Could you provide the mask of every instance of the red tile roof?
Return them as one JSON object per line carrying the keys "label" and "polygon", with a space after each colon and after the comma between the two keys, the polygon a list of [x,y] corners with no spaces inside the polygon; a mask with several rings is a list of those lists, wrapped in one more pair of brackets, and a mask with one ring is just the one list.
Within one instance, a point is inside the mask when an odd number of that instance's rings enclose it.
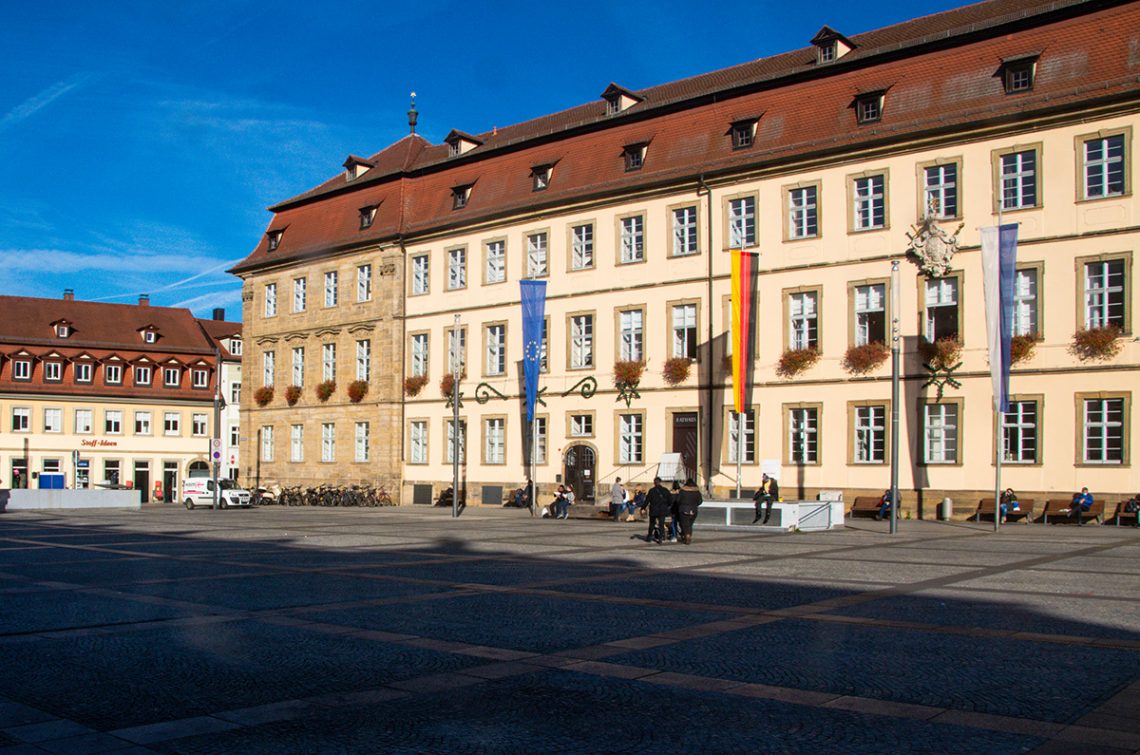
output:
{"label": "red tile roof", "polygon": [[[431,145],[415,134],[404,138],[369,159],[377,166],[349,182],[342,173],[310,191],[274,206],[270,231],[285,229],[279,249],[269,254],[265,238],[233,272],[317,256],[369,242],[446,229],[515,212],[739,170],[772,167],[810,156],[825,156],[919,134],[950,133],[968,124],[999,123],[1097,100],[1136,96],[1136,71],[1129,67],[1131,39],[1140,25],[1140,2],[1119,0],[992,0],[849,37],[857,47],[835,62],[817,66],[815,48],[806,48],[635,92],[644,100],[611,117],[600,100],[477,136],[484,143],[459,157],[450,157],[447,145]],[[1006,97],[994,73],[1004,57],[1042,50],[1033,92]],[[881,121],[857,127],[850,106],[856,93],[887,89]],[[728,124],[761,113],[753,148],[732,151]],[[626,173],[621,158],[623,145],[650,141],[642,170]],[[547,190],[533,193],[531,167],[558,162]],[[467,207],[452,209],[451,188],[475,183]],[[379,203],[373,227],[360,231],[357,208]]]}

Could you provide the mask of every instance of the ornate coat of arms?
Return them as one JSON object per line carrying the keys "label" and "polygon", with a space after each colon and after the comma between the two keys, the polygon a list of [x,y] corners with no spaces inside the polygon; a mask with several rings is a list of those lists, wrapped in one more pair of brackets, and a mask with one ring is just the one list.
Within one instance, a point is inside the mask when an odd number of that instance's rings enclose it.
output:
{"label": "ornate coat of arms", "polygon": [[942,277],[950,268],[952,258],[958,247],[958,235],[965,225],[961,223],[952,235],[938,225],[935,216],[937,212],[935,200],[931,198],[925,217],[907,233],[910,243],[908,252],[916,257],[919,266],[929,277]]}

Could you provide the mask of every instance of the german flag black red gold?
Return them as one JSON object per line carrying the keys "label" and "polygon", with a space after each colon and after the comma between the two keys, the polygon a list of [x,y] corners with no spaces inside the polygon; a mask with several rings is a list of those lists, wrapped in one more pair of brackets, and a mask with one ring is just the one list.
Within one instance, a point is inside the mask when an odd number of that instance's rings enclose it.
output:
{"label": "german flag black red gold", "polygon": [[737,413],[748,411],[751,404],[755,354],[757,319],[757,290],[759,253],[735,248],[732,252],[731,331],[731,344],[734,408]]}

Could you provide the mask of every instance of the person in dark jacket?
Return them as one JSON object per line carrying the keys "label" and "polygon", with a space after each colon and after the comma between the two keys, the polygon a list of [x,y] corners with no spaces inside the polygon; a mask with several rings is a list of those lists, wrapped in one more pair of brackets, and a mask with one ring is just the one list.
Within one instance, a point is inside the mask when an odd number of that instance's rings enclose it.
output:
{"label": "person in dark jacket", "polygon": [[690,478],[681,489],[677,501],[677,509],[680,520],[681,539],[684,544],[691,544],[693,523],[697,517],[698,509],[703,502],[703,498],[694,481]]}
{"label": "person in dark jacket", "polygon": [[777,481],[765,473],[762,477],[762,484],[753,497],[755,509],[755,517],[752,523],[755,523],[761,519],[761,507],[766,506],[763,518],[763,524],[767,524],[770,518],[773,504],[779,497],[779,486]]}
{"label": "person in dark jacket", "polygon": [[646,542],[652,541],[662,545],[665,535],[665,519],[671,513],[672,503],[672,497],[670,493],[663,485],[660,477],[655,477],[653,486],[646,496],[649,513],[649,527]]}
{"label": "person in dark jacket", "polygon": [[680,533],[679,526],[678,501],[681,487],[678,481],[674,480],[671,487],[670,496],[670,516],[671,520],[670,527],[670,542],[674,543],[678,542],[678,537]]}

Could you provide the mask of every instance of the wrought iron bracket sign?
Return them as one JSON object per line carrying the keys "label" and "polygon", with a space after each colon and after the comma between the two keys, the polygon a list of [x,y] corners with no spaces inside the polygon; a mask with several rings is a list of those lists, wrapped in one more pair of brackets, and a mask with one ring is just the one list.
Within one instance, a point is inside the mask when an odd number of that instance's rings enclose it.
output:
{"label": "wrought iron bracket sign", "polygon": [[573,393],[578,392],[586,399],[592,398],[597,389],[597,380],[592,376],[587,376],[578,381],[575,385],[565,392],[561,394],[561,397],[566,397]]}
{"label": "wrought iron bracket sign", "polygon": [[500,399],[507,400],[508,396],[500,392],[486,382],[481,382],[475,389],[475,399],[480,405],[484,405],[492,398],[492,394]]}

